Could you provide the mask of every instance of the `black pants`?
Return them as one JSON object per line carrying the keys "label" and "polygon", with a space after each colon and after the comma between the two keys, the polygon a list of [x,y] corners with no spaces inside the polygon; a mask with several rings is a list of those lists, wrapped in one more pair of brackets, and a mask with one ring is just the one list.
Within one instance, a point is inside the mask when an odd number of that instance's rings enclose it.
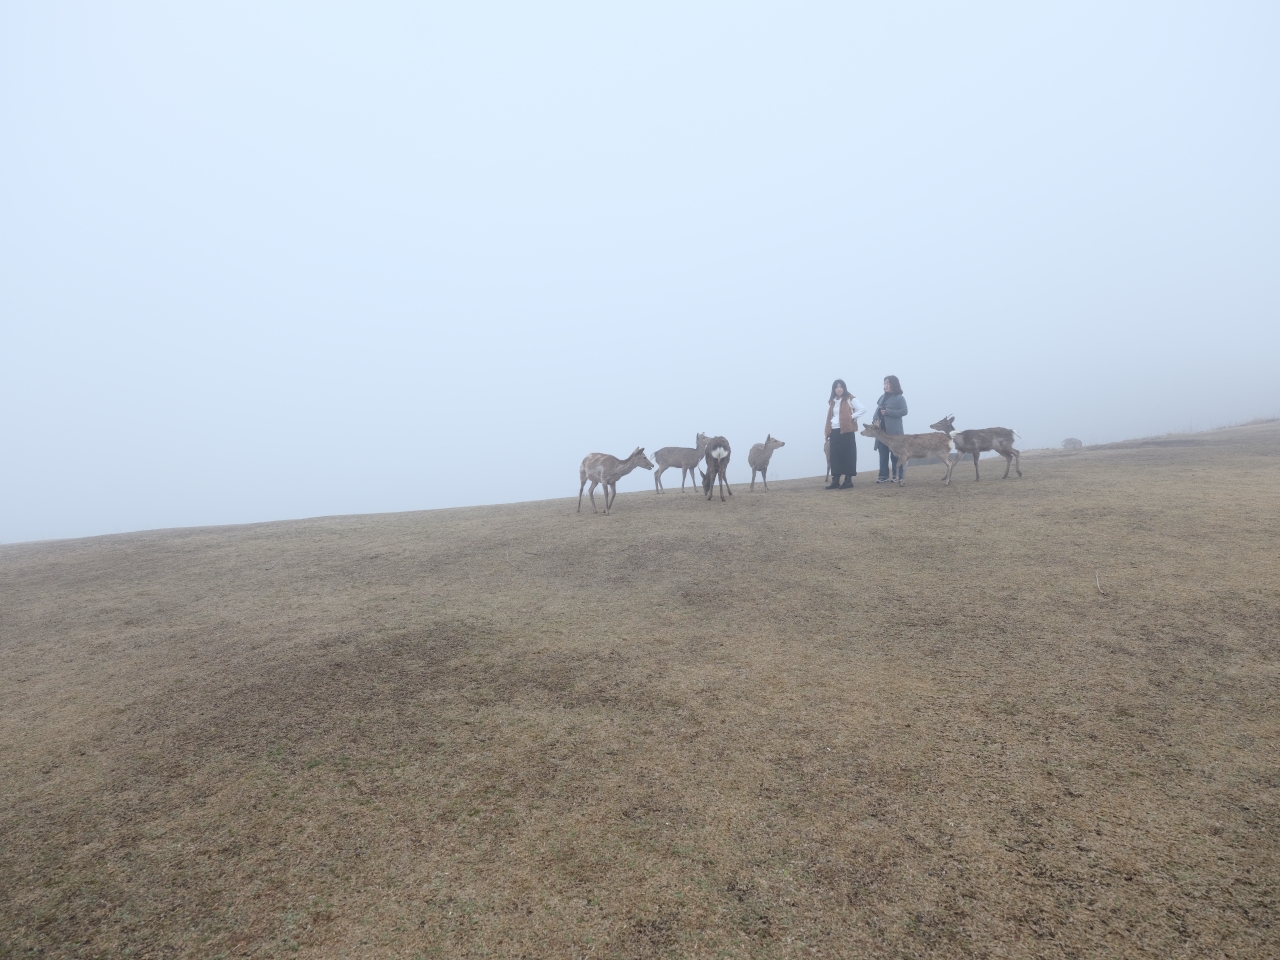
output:
{"label": "black pants", "polygon": [[829,439],[830,443],[831,471],[833,481],[838,481],[841,476],[847,476],[851,478],[856,475],[856,467],[857,451],[854,432],[843,433],[838,429],[834,429]]}
{"label": "black pants", "polygon": [[[901,464],[897,456],[893,455],[889,447],[878,441],[877,446],[880,457],[879,477],[885,479],[903,479],[905,472],[905,464]],[[892,475],[891,472],[890,461],[892,461]]]}

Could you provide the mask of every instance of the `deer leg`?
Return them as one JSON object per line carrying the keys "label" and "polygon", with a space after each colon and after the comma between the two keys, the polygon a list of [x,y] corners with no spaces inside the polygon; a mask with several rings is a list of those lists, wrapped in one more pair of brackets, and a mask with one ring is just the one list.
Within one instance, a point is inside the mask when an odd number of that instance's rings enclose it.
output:
{"label": "deer leg", "polygon": [[660,480],[662,473],[667,467],[663,466],[654,471],[655,491],[659,493],[663,492]]}
{"label": "deer leg", "polygon": [[581,481],[579,497],[577,513],[581,511],[581,500],[583,492],[587,482],[585,478]]}
{"label": "deer leg", "polygon": [[975,450],[972,454],[974,462],[975,468],[975,481],[979,481],[980,477],[978,471],[978,465],[979,453]]}
{"label": "deer leg", "polygon": [[594,512],[598,512],[594,499],[594,490],[599,482],[592,479],[588,493],[592,506]]}
{"label": "deer leg", "polygon": [[725,502],[725,467],[722,460],[718,468],[719,485],[719,491],[722,502]]}
{"label": "deer leg", "polygon": [[604,485],[606,507],[605,511],[608,515],[613,501],[616,498],[616,481],[612,482],[606,481]]}
{"label": "deer leg", "polygon": [[1002,479],[1007,479],[1012,463],[1013,458],[1011,454],[1002,450],[1000,453],[1006,460],[1006,469]]}
{"label": "deer leg", "polygon": [[754,492],[754,487],[755,479],[757,471],[753,467],[752,472],[752,477],[750,487],[750,492]]}
{"label": "deer leg", "polygon": [[1020,468],[1020,452],[1011,447],[1010,449],[1015,458],[1015,467],[1018,477],[1022,476]]}
{"label": "deer leg", "polygon": [[767,483],[767,465],[761,472],[761,477],[765,492],[768,490]]}

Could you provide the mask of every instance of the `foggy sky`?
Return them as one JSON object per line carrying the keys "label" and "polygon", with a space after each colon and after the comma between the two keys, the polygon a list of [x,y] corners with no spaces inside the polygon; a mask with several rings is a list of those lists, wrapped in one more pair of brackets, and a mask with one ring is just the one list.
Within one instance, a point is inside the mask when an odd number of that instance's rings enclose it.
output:
{"label": "foggy sky", "polygon": [[[1280,412],[1280,115],[1280,8],[1273,4],[439,4],[4,4],[0,25],[0,542],[134,530],[576,496],[583,455],[691,443],[697,431],[726,434],[736,449],[729,479],[746,479],[746,449],[770,432],[788,442],[774,457],[771,478],[819,475],[827,392],[835,376],[870,403],[886,373],[902,378],[913,432],[952,412],[958,427],[1013,426],[1027,449],[1209,427]],[[638,470],[619,489],[652,489],[652,474]]]}

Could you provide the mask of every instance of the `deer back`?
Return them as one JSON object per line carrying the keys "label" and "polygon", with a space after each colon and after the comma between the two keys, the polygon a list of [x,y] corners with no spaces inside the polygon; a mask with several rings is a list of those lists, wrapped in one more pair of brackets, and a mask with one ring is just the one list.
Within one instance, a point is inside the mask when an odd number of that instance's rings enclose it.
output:
{"label": "deer back", "polygon": [[967,453],[989,451],[1012,445],[1014,439],[1012,430],[1001,427],[974,429],[956,432],[953,437],[957,450]]}
{"label": "deer back", "polygon": [[721,462],[727,462],[731,454],[731,449],[728,441],[722,435],[709,439],[705,453],[705,459],[709,468]]}
{"label": "deer back", "polygon": [[580,470],[581,477],[599,482],[604,482],[607,476],[616,466],[619,462],[617,458],[607,454],[599,453],[588,454],[583,460]]}

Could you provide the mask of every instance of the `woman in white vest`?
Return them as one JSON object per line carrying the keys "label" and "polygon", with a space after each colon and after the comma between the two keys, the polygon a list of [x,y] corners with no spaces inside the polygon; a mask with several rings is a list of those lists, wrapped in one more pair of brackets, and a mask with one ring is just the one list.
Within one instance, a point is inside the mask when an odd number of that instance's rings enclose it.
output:
{"label": "woman in white vest", "polygon": [[833,382],[830,396],[826,432],[828,438],[832,480],[827,490],[852,488],[855,474],[857,457],[855,436],[858,430],[857,419],[865,414],[865,408],[848,390],[844,380],[838,379]]}

